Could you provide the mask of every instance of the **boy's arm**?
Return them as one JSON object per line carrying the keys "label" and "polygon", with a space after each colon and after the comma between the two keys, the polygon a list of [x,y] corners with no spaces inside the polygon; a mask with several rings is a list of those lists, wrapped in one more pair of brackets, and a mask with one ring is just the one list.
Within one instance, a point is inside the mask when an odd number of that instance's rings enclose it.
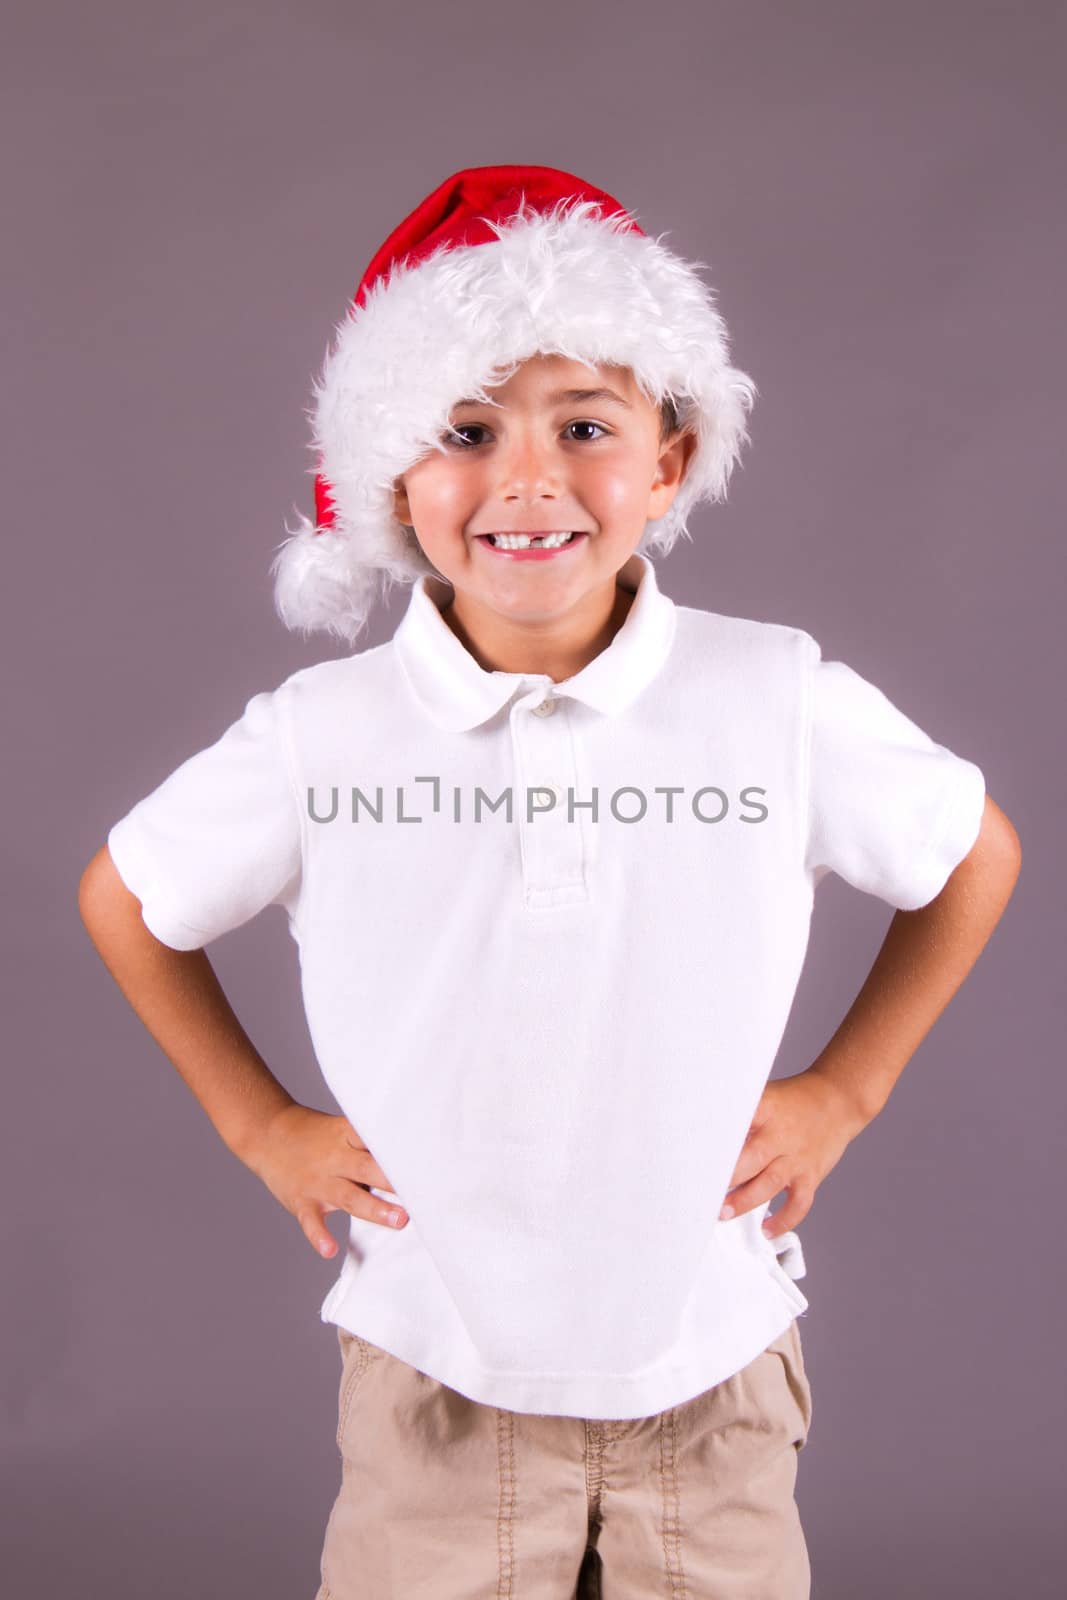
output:
{"label": "boy's arm", "polygon": [[904,1067],[976,963],[1014,890],[1021,866],[1021,845],[1015,829],[1005,814],[987,794],[978,839],[933,900],[915,911],[897,911],[869,974],[846,1017],[809,1070],[831,1082],[850,1103],[862,1125],[869,1123],[883,1108]]}
{"label": "boy's arm", "polygon": [[796,1227],[810,1209],[816,1190],[854,1137],[882,1110],[905,1066],[975,964],[1014,890],[1021,864],[1021,845],[1011,821],[987,794],[977,841],[932,901],[915,911],[896,911],[880,951],[856,999],[830,1041],[805,1071],[767,1083],[733,1174],[721,1216],[725,1219],[756,1209],[787,1187],[790,1197],[763,1226],[770,1238]]}
{"label": "boy's arm", "polygon": [[298,1221],[310,1243],[325,1257],[335,1255],[337,1247],[322,1218],[337,1208],[379,1223],[391,1223],[397,1210],[361,1185],[391,1191],[391,1185],[345,1117],[320,1113],[298,1104],[269,1070],[233,1012],[204,950],[178,951],[159,941],[144,924],[140,901],[125,886],[105,844],[90,861],[79,882],[78,909],[94,945],[128,1002],[189,1086],[230,1151],[255,1173]]}

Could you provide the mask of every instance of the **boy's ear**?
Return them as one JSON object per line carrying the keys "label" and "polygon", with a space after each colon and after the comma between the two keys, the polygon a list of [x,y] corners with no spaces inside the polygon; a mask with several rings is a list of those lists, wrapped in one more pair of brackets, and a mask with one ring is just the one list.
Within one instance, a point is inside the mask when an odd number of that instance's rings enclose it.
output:
{"label": "boy's ear", "polygon": [[413,526],[413,521],[411,516],[407,493],[400,478],[394,482],[394,515],[397,521],[406,526]]}
{"label": "boy's ear", "polygon": [[688,430],[676,429],[661,449],[654,481],[650,495],[649,520],[654,520],[663,516],[671,506],[683,481],[697,444],[697,436]]}

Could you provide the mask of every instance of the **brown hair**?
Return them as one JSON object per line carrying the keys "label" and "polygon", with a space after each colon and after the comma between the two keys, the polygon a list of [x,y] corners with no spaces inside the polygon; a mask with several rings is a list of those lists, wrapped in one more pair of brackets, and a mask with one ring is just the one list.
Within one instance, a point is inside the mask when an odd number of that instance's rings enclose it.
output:
{"label": "brown hair", "polygon": [[671,396],[667,396],[662,403],[660,410],[661,418],[660,443],[664,443],[679,426],[679,419],[675,402]]}

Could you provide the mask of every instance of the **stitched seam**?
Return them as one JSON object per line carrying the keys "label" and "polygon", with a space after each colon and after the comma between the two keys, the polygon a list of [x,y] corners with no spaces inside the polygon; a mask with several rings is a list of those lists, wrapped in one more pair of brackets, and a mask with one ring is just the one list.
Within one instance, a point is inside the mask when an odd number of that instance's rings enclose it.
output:
{"label": "stitched seam", "polygon": [[343,1443],[349,1415],[358,1381],[369,1364],[369,1348],[366,1342],[357,1338],[356,1347],[356,1359],[343,1397],[337,1439],[339,1449],[343,1449]]}
{"label": "stitched seam", "polygon": [[661,1415],[659,1432],[660,1440],[659,1467],[663,1511],[662,1532],[665,1572],[668,1582],[668,1591],[671,1596],[686,1597],[687,1589],[680,1557],[681,1534],[679,1489],[677,1471],[677,1411],[673,1409]]}
{"label": "stitched seam", "polygon": [[585,1453],[585,1466],[588,1521],[598,1529],[601,1524],[601,1509],[604,1480],[604,1431],[596,1421],[586,1420],[585,1425],[586,1446]]}
{"label": "stitched seam", "polygon": [[326,1578],[325,1567],[329,1552],[331,1532],[336,1519],[339,1505],[346,1488],[347,1464],[343,1463],[341,1487],[332,1507],[324,1534],[320,1568],[321,1586],[314,1600],[335,1600]]}
{"label": "stitched seam", "polygon": [[497,1407],[498,1466],[500,1487],[497,1526],[498,1554],[498,1600],[511,1600],[513,1593],[514,1549],[513,1519],[516,1497],[516,1481],[514,1447],[514,1413]]}

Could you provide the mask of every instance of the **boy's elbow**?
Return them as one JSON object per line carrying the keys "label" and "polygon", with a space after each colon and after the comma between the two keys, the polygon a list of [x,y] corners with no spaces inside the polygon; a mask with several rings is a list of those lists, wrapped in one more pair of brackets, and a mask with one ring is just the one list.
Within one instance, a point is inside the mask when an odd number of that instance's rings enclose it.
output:
{"label": "boy's elbow", "polygon": [[991,838],[991,846],[1012,871],[1013,878],[1018,876],[1022,858],[1021,843],[1017,830],[1005,812],[987,795],[985,811],[983,818],[983,832],[988,825]]}
{"label": "boy's elbow", "polygon": [[117,870],[105,842],[86,865],[79,879],[77,901],[79,913],[84,924],[90,934],[98,923],[100,914],[104,906],[125,899],[136,899],[126,887]]}
{"label": "boy's elbow", "polygon": [[1022,851],[1019,835],[1011,820],[987,793],[979,834],[970,856],[986,870],[997,873],[1008,895],[1012,892],[1021,870]]}

